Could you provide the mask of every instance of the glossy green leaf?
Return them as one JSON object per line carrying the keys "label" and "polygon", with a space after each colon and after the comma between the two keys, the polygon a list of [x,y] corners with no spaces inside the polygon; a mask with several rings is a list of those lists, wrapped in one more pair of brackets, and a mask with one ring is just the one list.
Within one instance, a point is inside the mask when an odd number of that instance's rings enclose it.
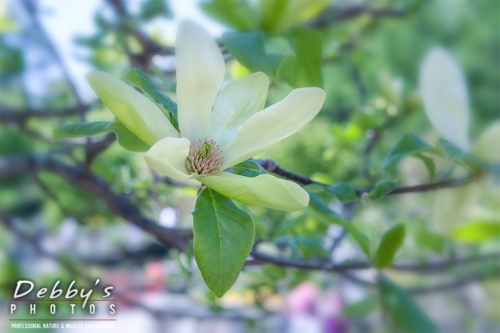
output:
{"label": "glossy green leaf", "polygon": [[170,121],[174,127],[178,129],[177,108],[177,104],[171,99],[166,95],[160,91],[152,81],[144,72],[137,68],[135,68],[130,71],[124,76],[124,81],[131,84],[140,89],[154,102],[157,104]]}
{"label": "glossy green leaf", "polygon": [[402,136],[393,146],[385,158],[383,165],[383,169],[386,170],[393,168],[399,164],[403,159],[411,155],[425,151],[428,151],[432,149],[428,144],[415,134],[409,133]]}
{"label": "glossy green leaf", "polygon": [[92,136],[108,132],[113,132],[116,134],[118,142],[122,147],[128,150],[136,152],[143,152],[148,150],[149,146],[133,133],[129,130],[118,120],[114,121],[110,121],[84,122],[69,124],[58,127],[53,130],[53,140],[56,140],[64,138],[75,138]]}
{"label": "glossy green leaf", "polygon": [[378,300],[374,297],[370,297],[363,300],[346,306],[343,308],[343,312],[344,316],[351,318],[362,318],[366,316],[372,312],[376,309],[378,304]]}
{"label": "glossy green leaf", "polygon": [[248,177],[256,177],[262,174],[266,174],[265,170],[261,165],[257,163],[252,159],[248,159],[232,167],[232,173]]}
{"label": "glossy green leaf", "polygon": [[367,198],[372,201],[375,201],[384,198],[384,197],[395,189],[397,185],[397,180],[391,179],[386,179],[377,183],[374,189],[368,193]]}
{"label": "glossy green leaf", "polygon": [[222,297],[231,287],[237,279],[244,263],[251,251],[254,238],[254,227],[251,217],[245,212],[237,208],[235,204],[228,198],[207,187],[198,197],[193,215],[194,221],[193,227],[194,239],[194,255],[203,278],[210,290],[218,297]]}
{"label": "glossy green leaf", "polygon": [[234,29],[241,31],[253,30],[258,24],[258,16],[256,11],[253,6],[249,5],[247,1],[243,0],[212,0],[208,1],[205,1],[200,4],[201,9],[209,16],[217,21]]}
{"label": "glossy green leaf", "polygon": [[395,255],[399,249],[403,242],[406,234],[406,228],[404,224],[396,224],[384,233],[381,238],[379,245],[374,254],[373,259],[373,263],[376,268],[383,268],[391,265]]}
{"label": "glossy green leaf", "polygon": [[320,34],[311,28],[304,27],[294,30],[289,34],[294,46],[294,55],[287,58],[283,63],[280,69],[279,76],[283,78],[294,87],[311,87],[309,86],[323,87],[321,70],[322,62],[322,40]]}
{"label": "glossy green leaf", "polygon": [[500,220],[496,221],[476,221],[470,222],[455,229],[452,233],[453,238],[463,241],[475,243],[484,241],[489,239],[496,238],[500,238]]}
{"label": "glossy green leaf", "polygon": [[255,31],[242,33],[236,32],[230,32],[223,34],[222,39],[227,50],[243,65],[253,72],[261,71],[272,77],[276,77],[279,69],[283,62],[291,53],[280,52],[279,47],[273,47],[273,42],[279,41],[279,36],[273,37],[263,32]]}
{"label": "glossy green leaf", "polygon": [[437,333],[438,331],[436,325],[430,320],[426,314],[413,299],[412,296],[399,286],[384,276],[379,279],[379,288],[381,300],[384,307],[391,318],[401,329],[404,333]]}
{"label": "glossy green leaf", "polygon": [[325,202],[315,193],[309,192],[310,197],[310,201],[309,206],[325,220],[330,223],[338,224],[344,227],[353,237],[358,243],[364,252],[368,255],[370,250],[370,244],[366,236],[361,233],[355,226],[355,225],[347,221],[337,214],[331,210]]}

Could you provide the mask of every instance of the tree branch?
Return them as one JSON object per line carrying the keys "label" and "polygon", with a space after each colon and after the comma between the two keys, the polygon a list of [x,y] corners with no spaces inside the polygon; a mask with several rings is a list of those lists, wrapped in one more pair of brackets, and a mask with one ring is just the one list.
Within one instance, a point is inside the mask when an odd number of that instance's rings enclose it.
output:
{"label": "tree branch", "polygon": [[361,15],[369,15],[375,18],[391,17],[394,18],[404,18],[409,12],[404,8],[376,8],[366,4],[355,4],[357,5],[341,6],[335,5],[324,11],[324,13],[310,23],[310,26],[314,28],[322,28],[348,20],[352,19]]}
{"label": "tree branch", "polygon": [[89,111],[91,107],[91,104],[83,104],[65,108],[59,109],[33,109],[29,108],[25,109],[14,109],[4,105],[0,105],[0,122],[4,123],[21,124],[25,122],[30,118],[40,118],[40,119],[52,117],[62,117],[76,115]]}
{"label": "tree branch", "polygon": [[[410,193],[425,192],[446,188],[460,187],[465,185],[473,180],[473,179],[469,177],[467,178],[457,178],[439,182],[412,186],[399,187],[390,192],[388,195],[394,195]],[[311,179],[291,172],[283,169],[273,160],[257,160],[256,162],[262,166],[265,170],[276,174],[288,179],[304,185],[317,184],[325,186],[330,185],[314,181]],[[365,193],[369,193],[374,187],[369,188],[358,188],[355,190],[359,198]]]}
{"label": "tree branch", "polygon": [[182,250],[186,244],[186,240],[192,237],[192,230],[186,230],[166,228],[147,218],[138,211],[125,195],[114,193],[106,182],[83,167],[69,165],[63,162],[56,160],[48,155],[35,155],[33,156],[12,158],[7,160],[0,160],[0,179],[24,173],[36,173],[44,171],[55,174],[65,179],[73,185],[88,191],[103,199],[114,213],[128,221],[136,225],[143,230],[153,235],[163,244],[177,249]]}

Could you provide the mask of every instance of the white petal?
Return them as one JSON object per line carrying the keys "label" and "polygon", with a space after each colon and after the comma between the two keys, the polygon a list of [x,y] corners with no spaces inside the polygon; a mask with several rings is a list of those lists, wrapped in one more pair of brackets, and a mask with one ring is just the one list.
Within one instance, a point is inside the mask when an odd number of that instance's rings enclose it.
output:
{"label": "white petal", "polygon": [[475,156],[479,157],[484,160],[493,163],[500,163],[500,149],[498,146],[500,143],[500,121],[496,121],[487,128],[479,138],[475,144],[473,148],[472,152]]}
{"label": "white petal", "polygon": [[269,81],[268,76],[261,72],[257,72],[236,80],[231,81],[223,88],[218,96],[217,96],[211,116],[209,138],[213,139],[218,143],[222,150],[233,140],[241,127],[254,113],[263,109],[267,96]]}
{"label": "white petal", "polygon": [[147,144],[152,145],[159,140],[166,137],[179,137],[179,134],[161,110],[152,102],[133,88],[121,80],[114,76],[101,71],[93,71],[86,74],[86,79],[92,88],[104,104],[125,126]]}
{"label": "white petal", "polygon": [[470,143],[468,134],[470,117],[468,92],[464,76],[459,66],[453,57],[443,49],[435,48],[430,51],[425,58],[421,67],[419,81],[420,89],[426,113],[433,126],[448,140],[465,150],[470,150]]}
{"label": "white petal", "polygon": [[265,207],[277,210],[288,211],[300,210],[308,206],[309,200],[309,195],[305,190],[295,183],[266,174],[252,178],[225,172],[220,172],[214,175],[198,178],[202,183],[225,196],[247,204]]}
{"label": "white petal", "polygon": [[189,152],[190,141],[185,138],[172,138],[168,137],[161,140],[154,144],[145,155],[145,158],[149,165],[160,173],[165,175],[174,179],[182,180],[186,179],[193,178],[186,169],[185,162]]}
{"label": "white petal", "polygon": [[192,21],[182,21],[177,34],[175,51],[177,67],[176,71],[177,81],[178,116],[181,135],[187,138],[193,142],[199,139],[207,138],[209,133],[210,119],[211,110],[216,96],[224,78],[225,72],[225,65],[223,57],[216,43],[207,31]]}
{"label": "white petal", "polygon": [[269,149],[287,137],[297,132],[310,122],[317,114],[320,110],[325,100],[326,94],[321,88],[300,88],[292,91],[285,99],[261,111],[254,114],[243,126],[238,133],[234,141],[229,144],[223,152],[224,158],[224,164],[223,169],[232,166]]}

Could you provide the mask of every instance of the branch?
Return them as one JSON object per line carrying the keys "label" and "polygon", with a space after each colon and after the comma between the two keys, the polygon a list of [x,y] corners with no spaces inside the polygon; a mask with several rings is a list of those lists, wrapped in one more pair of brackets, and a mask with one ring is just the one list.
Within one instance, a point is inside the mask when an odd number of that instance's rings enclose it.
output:
{"label": "branch", "polygon": [[47,155],[35,155],[31,156],[13,158],[6,160],[0,160],[0,179],[24,173],[36,173],[44,171],[55,174],[65,179],[73,185],[88,191],[103,199],[114,213],[137,226],[143,230],[155,236],[160,243],[177,249],[182,250],[186,244],[186,240],[192,237],[192,230],[173,229],[164,227],[149,219],[142,215],[139,211],[129,200],[125,195],[114,193],[106,182],[83,167],[69,165],[63,162],[54,159]]}
{"label": "branch", "polygon": [[[461,187],[472,181],[474,179],[470,178],[459,178],[433,183],[412,186],[400,187],[393,190],[387,195],[394,195],[410,193],[425,192],[446,188]],[[329,186],[329,184],[314,181],[311,179],[291,172],[283,169],[273,160],[257,160],[256,162],[260,164],[265,170],[276,174],[288,179],[304,185],[317,184],[325,186]],[[359,198],[365,193],[369,193],[373,188],[361,188],[355,189],[356,192]]]}
{"label": "branch", "polygon": [[343,272],[348,270],[359,269],[367,269],[371,268],[371,264],[367,262],[352,263],[337,265],[329,261],[313,262],[306,261],[302,260],[293,260],[271,256],[258,251],[254,248],[251,253],[251,256],[255,259],[249,262],[251,265],[255,265],[260,262],[260,264],[267,263],[272,263],[280,266],[291,267],[309,270],[319,270],[331,272]]}
{"label": "branch", "polygon": [[29,108],[25,109],[14,109],[4,105],[0,105],[0,122],[5,123],[21,124],[25,122],[30,118],[40,118],[40,119],[52,117],[62,117],[76,115],[86,112],[90,110],[92,104],[83,104],[65,108],[59,109],[33,109]]}
{"label": "branch", "polygon": [[402,18],[408,15],[408,11],[404,8],[377,8],[364,4],[355,4],[357,5],[343,6],[333,6],[328,9],[321,15],[310,23],[310,26],[314,28],[322,28],[348,20],[363,15],[369,15],[375,18],[391,17],[392,18]]}
{"label": "branch", "polygon": [[[349,263],[337,265],[328,260],[314,261],[294,260],[285,258],[281,258],[265,254],[260,252],[254,247],[251,253],[254,260],[248,261],[248,265],[257,265],[267,263],[271,263],[285,267],[292,267],[310,270],[318,270],[342,273],[349,270],[369,269],[373,267],[370,262],[363,262]],[[453,259],[439,262],[420,264],[396,264],[387,268],[394,270],[416,272],[439,273],[448,268],[458,265],[464,265],[478,262],[483,263],[489,260],[500,260],[500,253],[492,253],[490,254],[482,255],[459,259]]]}

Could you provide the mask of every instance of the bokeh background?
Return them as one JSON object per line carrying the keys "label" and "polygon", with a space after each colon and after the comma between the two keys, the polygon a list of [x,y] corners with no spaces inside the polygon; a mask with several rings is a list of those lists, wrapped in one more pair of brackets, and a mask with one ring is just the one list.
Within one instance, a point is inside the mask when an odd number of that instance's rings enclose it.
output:
{"label": "bokeh background", "polygon": [[[189,240],[183,251],[161,244],[136,224],[137,219],[112,205],[117,197],[135,208],[148,221],[189,234],[197,188],[160,177],[147,166],[141,153],[131,153],[119,147],[112,134],[52,142],[52,130],[59,125],[80,121],[113,120],[112,115],[99,102],[83,77],[86,72],[97,68],[121,77],[135,66],[146,72],[163,91],[175,98],[175,35],[179,21],[188,17],[204,26],[219,41],[227,62],[227,80],[260,70],[272,77],[268,105],[277,102],[295,87],[320,85],[329,93],[322,111],[306,128],[258,158],[274,160],[285,170],[328,184],[346,183],[356,188],[368,188],[383,179],[398,179],[400,187],[447,180],[467,173],[448,160],[432,156],[437,169],[432,180],[423,162],[409,156],[391,170],[383,169],[383,160],[401,135],[413,132],[433,147],[440,136],[425,114],[418,87],[420,65],[428,51],[437,46],[448,50],[462,69],[468,85],[471,115],[470,134],[473,144],[500,116],[500,2],[493,0],[375,1],[281,0],[272,1],[196,0],[0,0],[0,332],[23,331],[10,329],[9,303],[15,282],[24,277],[44,286],[76,280],[81,287],[91,286],[97,277],[116,287],[118,308],[116,332],[419,332],[418,322],[432,321],[440,332],[496,332],[500,331],[499,204],[483,196],[488,193],[498,197],[498,174],[488,175],[468,185],[453,189],[389,196],[377,202],[342,202],[333,196],[321,195],[332,210],[347,217],[376,245],[383,232],[396,223],[405,224],[407,233],[393,267],[382,272],[392,282],[380,283],[380,272],[369,267],[335,271],[331,266],[367,261],[361,250],[344,229],[315,214],[312,209],[287,214],[256,207],[245,207],[256,223],[257,256],[250,257],[234,287],[219,300],[205,286],[193,258]],[[222,42],[229,32],[252,36],[242,47]],[[454,232],[471,221],[477,228]],[[270,57],[282,65],[279,70],[269,64]],[[62,307],[57,316],[67,316],[69,310]],[[47,316],[44,308],[37,316]],[[102,307],[101,317],[108,316]]]}

